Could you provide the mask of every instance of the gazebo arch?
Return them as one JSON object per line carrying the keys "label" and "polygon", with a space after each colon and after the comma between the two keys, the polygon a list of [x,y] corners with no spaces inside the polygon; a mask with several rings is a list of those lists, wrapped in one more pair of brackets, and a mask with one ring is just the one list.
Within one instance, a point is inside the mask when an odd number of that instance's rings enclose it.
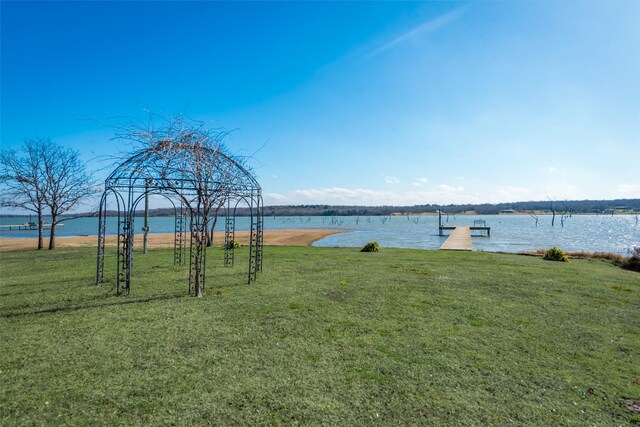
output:
{"label": "gazebo arch", "polygon": [[136,206],[148,194],[159,194],[170,200],[175,214],[174,264],[183,264],[186,251],[186,237],[189,236],[189,292],[199,297],[205,285],[207,237],[212,216],[219,206],[225,208],[225,246],[224,266],[233,266],[236,211],[239,204],[246,204],[249,214],[249,258],[247,280],[250,285],[262,269],[263,225],[263,201],[260,186],[255,178],[240,162],[224,153],[220,146],[212,144],[207,134],[195,131],[181,135],[181,139],[164,138],[156,139],[117,166],[106,179],[99,210],[96,284],[104,281],[105,233],[108,198],[113,197],[116,201],[118,227],[116,289],[118,294],[130,292],[134,236],[134,219]]}

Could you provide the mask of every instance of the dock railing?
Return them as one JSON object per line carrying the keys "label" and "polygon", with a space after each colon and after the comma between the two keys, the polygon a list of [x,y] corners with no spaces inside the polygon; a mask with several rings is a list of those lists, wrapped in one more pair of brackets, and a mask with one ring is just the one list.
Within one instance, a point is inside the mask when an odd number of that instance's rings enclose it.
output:
{"label": "dock railing", "polygon": [[[490,237],[491,233],[491,227],[486,225],[486,220],[474,220],[474,225],[469,228],[471,232],[475,231],[479,231],[479,234],[473,234],[473,236],[478,237]],[[439,236],[444,236],[444,231],[447,230],[448,231],[456,229],[456,226],[450,225],[442,225],[442,211],[438,209],[438,228]]]}

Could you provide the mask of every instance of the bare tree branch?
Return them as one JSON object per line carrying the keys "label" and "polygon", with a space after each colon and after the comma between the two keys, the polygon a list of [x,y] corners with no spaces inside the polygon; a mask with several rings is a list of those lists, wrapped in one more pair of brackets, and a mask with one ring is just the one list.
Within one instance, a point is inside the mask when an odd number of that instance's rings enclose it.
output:
{"label": "bare tree branch", "polygon": [[[204,248],[211,244],[211,231],[215,226],[219,211],[233,193],[248,190],[247,176],[251,176],[244,157],[227,154],[228,150],[223,141],[230,131],[222,129],[208,129],[204,123],[179,116],[169,120],[164,120],[160,126],[152,121],[144,125],[137,123],[125,126],[116,132],[116,137],[130,142],[134,147],[133,155],[127,153],[127,159],[118,166],[114,180],[132,176],[145,177],[154,181],[154,187],[173,194],[189,211],[192,223],[191,238],[197,249],[196,259],[204,254]],[[195,296],[201,296],[200,275],[201,262],[195,261]]]}
{"label": "bare tree branch", "polygon": [[561,215],[561,226],[564,227],[564,223],[566,219],[570,218],[572,215],[572,209],[571,209],[567,206],[565,202],[561,202],[564,208],[564,210]]}

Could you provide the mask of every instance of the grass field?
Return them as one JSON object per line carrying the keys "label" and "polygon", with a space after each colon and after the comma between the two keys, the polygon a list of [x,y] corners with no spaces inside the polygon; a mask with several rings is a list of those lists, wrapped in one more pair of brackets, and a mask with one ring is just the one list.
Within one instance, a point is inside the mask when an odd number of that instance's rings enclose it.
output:
{"label": "grass field", "polygon": [[186,269],[173,266],[171,250],[158,250],[136,255],[130,296],[114,296],[115,256],[106,257],[108,282],[94,287],[95,249],[77,248],[47,252],[23,251],[0,254],[0,425],[208,425],[417,425],[640,425],[640,414],[628,409],[640,399],[640,274],[626,271],[600,260],[576,260],[568,264],[515,255],[386,249],[378,253],[361,253],[354,249],[267,247],[264,270],[254,285],[245,284],[246,265],[239,263],[232,269],[222,267],[222,249],[209,250],[206,295],[198,300],[187,295]]}

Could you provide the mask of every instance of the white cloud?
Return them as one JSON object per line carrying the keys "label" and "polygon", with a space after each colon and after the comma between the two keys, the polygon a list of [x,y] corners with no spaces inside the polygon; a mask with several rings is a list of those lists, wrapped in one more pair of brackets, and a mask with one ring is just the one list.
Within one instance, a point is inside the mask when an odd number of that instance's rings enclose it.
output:
{"label": "white cloud", "polygon": [[[482,202],[478,195],[466,194],[464,187],[442,184],[431,190],[419,191],[388,191],[363,188],[345,188],[341,187],[323,188],[299,189],[283,195],[277,193],[277,204],[321,204],[378,206],[383,205],[400,205],[465,203],[477,203]],[[265,194],[265,203],[269,204],[269,198]]]}
{"label": "white cloud", "polygon": [[435,184],[421,178],[409,183],[396,185],[387,189],[337,187],[307,188],[284,192],[265,194],[265,204],[321,204],[378,206],[384,205],[458,204],[467,203],[471,204],[513,202],[535,200],[546,200],[547,196],[557,200],[575,200],[600,197],[604,199],[625,198],[640,198],[640,184],[630,182],[607,186],[606,193],[591,193],[587,193],[583,184],[572,182],[567,182],[561,185],[541,185],[534,187],[522,185],[506,185],[498,186],[470,183],[461,187],[457,178],[453,178],[452,182]]}
{"label": "white cloud", "polygon": [[557,169],[558,168],[554,166],[550,166],[548,169],[548,170],[550,173],[554,173]]}
{"label": "white cloud", "polygon": [[505,186],[500,188],[496,191],[496,196],[494,199],[495,202],[519,201],[523,201],[530,197],[530,192],[527,188],[521,187],[509,186]]}
{"label": "white cloud", "polygon": [[263,199],[264,197],[265,204],[269,205],[278,204],[286,204],[287,196],[283,195],[283,194],[271,192],[268,192],[263,194]]}
{"label": "white cloud", "polygon": [[625,198],[640,198],[640,184],[618,184],[614,192],[614,197]]}
{"label": "white cloud", "polygon": [[386,176],[385,178],[385,182],[391,184],[396,184],[400,183],[400,180],[396,177],[390,176]]}
{"label": "white cloud", "polygon": [[349,205],[374,205],[389,204],[389,200],[395,199],[395,193],[388,191],[379,191],[370,189],[333,187],[334,188],[302,189],[290,193],[289,198],[295,203],[319,203]]}
{"label": "white cloud", "polygon": [[451,186],[446,184],[440,184],[442,185],[438,185],[437,190],[438,191],[442,193],[460,193],[464,192],[464,188],[460,186],[456,187]]}

